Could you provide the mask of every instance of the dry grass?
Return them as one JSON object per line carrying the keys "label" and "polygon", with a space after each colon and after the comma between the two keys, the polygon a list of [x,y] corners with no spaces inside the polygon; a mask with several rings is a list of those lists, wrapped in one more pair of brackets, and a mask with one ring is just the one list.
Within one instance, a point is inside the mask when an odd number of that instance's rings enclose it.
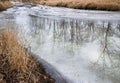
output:
{"label": "dry grass", "polygon": [[11,4],[9,1],[2,2],[4,1],[0,1],[0,11],[5,10],[13,6]]}
{"label": "dry grass", "polygon": [[19,40],[17,36],[16,37],[17,33],[17,32],[9,30],[10,29],[6,29],[3,33],[5,34],[2,34],[0,42],[2,44],[0,46],[2,54],[7,56],[8,58],[8,60],[10,64],[12,70],[14,70],[14,68],[18,68],[16,69],[23,72],[26,72],[27,68],[28,58],[29,57],[27,53],[25,52],[25,48],[21,45],[19,44],[18,40]]}
{"label": "dry grass", "polygon": [[120,0],[9,0],[5,1],[4,0],[0,1],[0,10],[4,10],[12,6],[11,5],[9,2],[10,1],[14,1],[27,2],[31,2],[32,3],[45,5],[54,6],[65,7],[79,9],[88,9],[97,10],[101,10],[116,11],[120,11]]}
{"label": "dry grass", "polygon": [[18,36],[17,31],[9,30],[11,29],[5,29],[7,30],[3,30],[0,36],[0,66],[1,64],[0,69],[0,83],[2,82],[3,83],[54,83],[54,80],[47,74],[46,73],[43,68],[41,64],[33,57],[31,56],[33,55],[29,54],[23,46],[18,40],[19,40],[17,34]]}
{"label": "dry grass", "polygon": [[72,8],[81,9],[85,9],[100,10],[107,10],[116,11],[120,11],[120,0],[36,0],[35,3],[43,4],[43,5],[58,6],[67,7]]}

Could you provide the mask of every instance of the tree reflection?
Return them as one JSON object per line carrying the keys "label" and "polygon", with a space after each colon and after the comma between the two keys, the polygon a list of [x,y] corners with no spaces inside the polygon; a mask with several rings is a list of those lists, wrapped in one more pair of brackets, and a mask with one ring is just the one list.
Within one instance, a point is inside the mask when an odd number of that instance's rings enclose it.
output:
{"label": "tree reflection", "polygon": [[[73,45],[81,46],[87,43],[94,42],[98,42],[96,43],[100,46],[101,50],[100,49],[101,53],[100,56],[95,64],[97,64],[97,66],[101,66],[99,65],[102,64],[101,68],[102,68],[103,73],[108,71],[113,70],[112,72],[114,72],[114,69],[119,68],[120,61],[120,44],[117,42],[120,42],[120,25],[119,23],[115,24],[111,22],[101,21],[100,22],[96,21],[83,20],[71,19],[51,19],[47,17],[39,18],[31,17],[31,21],[30,23],[31,27],[31,31],[33,31],[33,34],[31,35],[39,35],[40,37],[39,41],[46,41],[47,36],[51,35],[51,40],[48,41],[52,41],[53,44],[58,43],[67,44],[67,43],[71,43],[71,54],[72,52],[74,56],[74,50],[75,50]],[[57,44],[59,45],[61,44]],[[120,78],[119,76],[118,78]]]}

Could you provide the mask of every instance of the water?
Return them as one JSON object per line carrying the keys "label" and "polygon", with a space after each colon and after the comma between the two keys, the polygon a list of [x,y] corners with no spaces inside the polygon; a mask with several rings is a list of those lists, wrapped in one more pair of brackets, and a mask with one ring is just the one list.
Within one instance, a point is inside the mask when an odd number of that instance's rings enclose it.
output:
{"label": "water", "polygon": [[12,8],[0,13],[0,23],[1,28],[7,27],[21,29],[23,33],[28,40],[27,43],[29,51],[30,49],[34,54],[38,55],[36,57],[41,58],[46,61],[54,67],[59,73],[63,75],[66,80],[70,83],[119,83],[120,81],[120,69],[119,71],[120,65],[120,12],[114,12],[96,11],[78,10],[65,8],[61,8],[44,6],[35,6],[35,7],[28,5],[22,5],[22,8],[21,6],[19,7],[15,6]]}

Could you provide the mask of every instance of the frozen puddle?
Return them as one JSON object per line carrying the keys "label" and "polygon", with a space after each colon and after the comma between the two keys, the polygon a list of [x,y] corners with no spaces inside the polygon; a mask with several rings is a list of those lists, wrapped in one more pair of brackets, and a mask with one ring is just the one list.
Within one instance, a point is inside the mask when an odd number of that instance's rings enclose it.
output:
{"label": "frozen puddle", "polygon": [[[0,26],[4,28],[4,27],[8,26],[11,28],[23,29],[21,30],[29,41],[31,50],[34,54],[41,58],[50,64],[69,82],[67,83],[119,83],[120,81],[120,67],[119,69],[120,61],[120,12],[112,12],[96,11],[78,10],[65,8],[61,8],[45,6],[36,6],[22,5],[24,4],[17,6],[0,13]],[[56,83],[60,83],[58,80]],[[43,60],[43,64],[45,65],[44,62]]]}

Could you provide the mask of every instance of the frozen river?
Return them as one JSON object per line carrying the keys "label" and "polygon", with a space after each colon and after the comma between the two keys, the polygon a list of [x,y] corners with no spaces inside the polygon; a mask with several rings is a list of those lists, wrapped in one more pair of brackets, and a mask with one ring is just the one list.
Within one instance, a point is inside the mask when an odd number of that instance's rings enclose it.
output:
{"label": "frozen river", "polygon": [[[7,27],[12,28],[20,29],[27,39],[27,43],[30,46],[27,48],[33,52],[39,60],[39,57],[44,60],[56,69],[60,74],[64,76],[68,83],[119,83],[120,81],[120,12],[97,11],[80,10],[74,9],[63,8],[44,6],[39,5],[37,6],[28,5],[28,4],[24,5],[20,4],[22,5],[16,6],[5,11],[0,13],[0,27],[3,28]],[[58,83],[62,83],[59,81],[55,82]]]}

